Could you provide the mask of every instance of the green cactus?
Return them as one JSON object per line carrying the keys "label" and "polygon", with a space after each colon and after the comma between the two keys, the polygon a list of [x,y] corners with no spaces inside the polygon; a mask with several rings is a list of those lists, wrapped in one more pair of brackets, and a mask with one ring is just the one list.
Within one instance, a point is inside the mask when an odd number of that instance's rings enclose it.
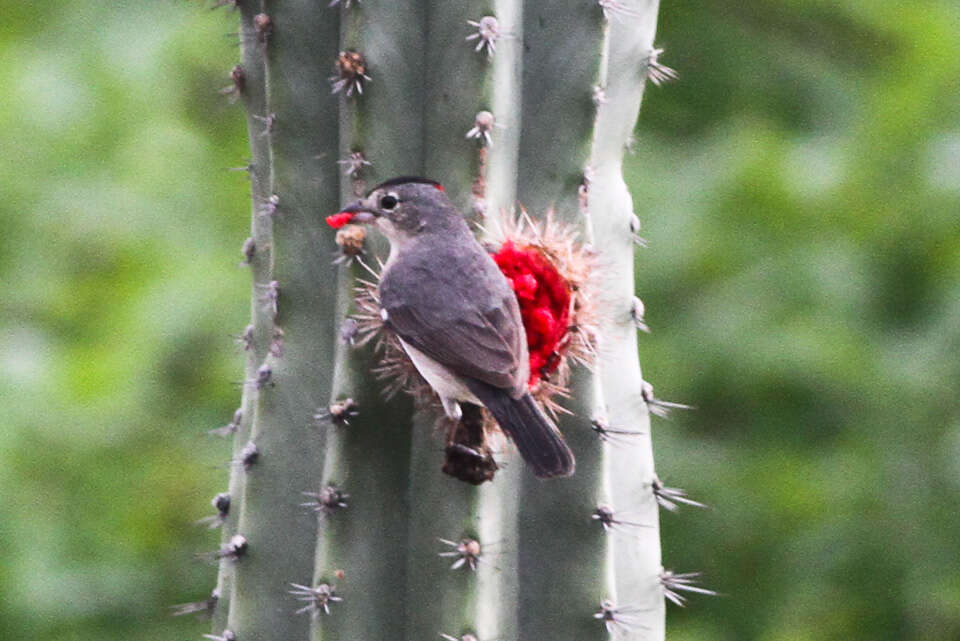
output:
{"label": "green cactus", "polygon": [[[664,594],[691,587],[688,575],[662,579],[657,508],[663,490],[654,474],[649,421],[651,394],[642,380],[637,355],[637,312],[633,289],[633,248],[636,222],[620,165],[635,122],[646,78],[671,73],[657,64],[653,42],[657,0],[518,0],[401,2],[388,0],[242,0],[240,7],[243,65],[233,76],[247,110],[251,144],[252,240],[245,248],[253,274],[253,301],[241,419],[237,422],[229,493],[233,507],[224,522],[214,637],[242,640],[313,639],[511,639],[664,638]],[[577,228],[599,255],[596,282],[602,314],[595,371],[578,371],[562,429],[579,462],[574,477],[541,482],[526,472],[514,452],[502,452],[494,481],[475,487],[440,473],[442,442],[434,433],[434,415],[400,397],[386,401],[374,373],[378,355],[342,339],[341,327],[353,310],[357,277],[366,278],[372,255],[386,256],[383,241],[370,237],[362,264],[333,264],[334,235],[323,219],[375,183],[400,174],[437,178],[464,213],[497,238],[502,212],[519,203],[537,218],[552,210],[558,219]],[[256,463],[243,464],[250,442],[257,447]],[[238,534],[248,545],[235,554]]]}

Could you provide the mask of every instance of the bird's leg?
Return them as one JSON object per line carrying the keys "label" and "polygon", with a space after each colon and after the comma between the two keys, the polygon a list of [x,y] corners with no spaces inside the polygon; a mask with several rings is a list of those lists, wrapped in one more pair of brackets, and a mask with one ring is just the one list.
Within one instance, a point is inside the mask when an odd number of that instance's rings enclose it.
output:
{"label": "bird's leg", "polygon": [[462,410],[458,402],[454,399],[445,397],[441,397],[441,401],[445,413],[447,417],[456,422],[460,421],[462,417]]}
{"label": "bird's leg", "polygon": [[443,468],[443,472],[461,481],[476,485],[492,480],[498,467],[485,441],[484,423],[485,419],[482,406],[467,402],[461,402],[462,418],[457,424],[447,420],[448,429]]}

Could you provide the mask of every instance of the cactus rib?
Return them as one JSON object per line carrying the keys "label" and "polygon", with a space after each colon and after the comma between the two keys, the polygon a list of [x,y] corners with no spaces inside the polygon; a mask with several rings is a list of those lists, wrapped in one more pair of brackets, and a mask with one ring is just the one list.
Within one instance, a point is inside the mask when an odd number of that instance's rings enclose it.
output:
{"label": "cactus rib", "polygon": [[[255,331],[256,356],[264,360],[258,369],[255,412],[250,437],[261,452],[257,466],[248,471],[242,494],[237,530],[248,537],[249,553],[233,566],[234,577],[230,597],[229,627],[240,639],[305,638],[310,621],[294,616],[296,601],[286,592],[290,582],[309,582],[316,538],[316,516],[300,506],[300,491],[307,490],[319,479],[322,440],[308,429],[315,408],[327,402],[333,373],[318,366],[332,352],[336,331],[333,317],[333,292],[316,283],[331,282],[336,270],[316,247],[333,240],[317,223],[319,213],[337,207],[335,165],[325,172],[314,156],[325,148],[335,149],[337,140],[335,101],[318,99],[314,88],[327,80],[320,70],[324,47],[315,42],[332,42],[339,29],[334,15],[322,18],[307,0],[242,4],[245,25],[249,18],[255,38],[245,37],[245,51],[263,58],[265,97],[261,110],[251,105],[251,115],[260,124],[257,136],[268,144],[269,177],[256,173],[257,189],[254,200],[260,199],[260,211],[253,216],[273,231],[269,238],[254,238],[258,247],[269,247],[270,275],[254,285],[267,285],[266,291],[277,294],[264,306],[264,287],[260,286],[254,298],[258,314],[274,317],[276,328],[270,330],[266,341]],[[268,382],[262,372],[270,370]]]}

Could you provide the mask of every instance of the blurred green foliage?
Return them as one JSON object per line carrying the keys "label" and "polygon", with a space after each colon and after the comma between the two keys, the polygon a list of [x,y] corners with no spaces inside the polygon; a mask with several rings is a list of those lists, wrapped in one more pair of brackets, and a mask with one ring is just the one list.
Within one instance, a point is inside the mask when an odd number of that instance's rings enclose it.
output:
{"label": "blurred green foliage", "polygon": [[[653,333],[641,337],[642,363],[659,396],[699,406],[655,427],[660,476],[713,508],[663,515],[665,565],[679,571],[704,570],[706,584],[724,594],[669,613],[672,641],[943,640],[960,638],[960,155],[960,11],[955,1],[718,0],[663,4],[659,41],[682,80],[649,91],[627,171],[650,247],[638,259],[639,288]],[[241,332],[248,314],[248,278],[237,265],[250,214],[245,175],[226,168],[245,165],[246,135],[240,110],[218,93],[237,57],[234,17],[192,1],[75,1],[28,3],[0,0],[0,150],[0,268],[4,294],[0,308],[0,547],[0,638],[60,640],[198,638],[206,623],[167,617],[169,604],[206,598],[215,581],[215,569],[193,560],[193,552],[216,548],[217,537],[191,523],[211,511],[206,500],[226,484],[229,447],[205,431],[229,421],[238,402],[242,363],[229,334]]]}

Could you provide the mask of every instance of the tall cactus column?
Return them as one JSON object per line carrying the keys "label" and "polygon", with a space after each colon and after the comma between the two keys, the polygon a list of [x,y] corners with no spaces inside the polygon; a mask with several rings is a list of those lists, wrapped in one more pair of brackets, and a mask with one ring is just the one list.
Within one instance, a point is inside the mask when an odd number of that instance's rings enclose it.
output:
{"label": "tall cactus column", "polygon": [[[517,638],[517,579],[515,571],[518,546],[516,503],[523,463],[513,451],[498,452],[499,469],[492,482],[473,487],[437,473],[436,453],[443,444],[432,428],[436,415],[420,415],[416,429],[410,488],[412,510],[409,540],[408,597],[412,605],[408,618],[407,638],[431,638],[440,633],[459,639],[473,635],[481,639]],[[516,153],[519,125],[508,128],[493,115],[506,95],[517,95],[519,79],[513,71],[520,63],[520,22],[512,23],[510,10],[499,11],[507,2],[498,3],[496,15],[491,6],[467,0],[431,3],[428,10],[424,112],[425,149],[423,174],[442,182],[451,198],[472,223],[484,222],[486,241],[497,228],[497,217],[485,218],[482,214],[511,207],[514,200],[512,181],[490,171],[491,162],[514,169]],[[461,554],[475,545],[481,554],[476,560]],[[519,120],[519,108],[504,108],[505,113]]]}
{"label": "tall cactus column", "polygon": [[[335,487],[349,495],[345,509],[320,514],[314,586],[334,586],[339,599],[329,615],[315,615],[311,636],[317,640],[403,638],[409,603],[406,593],[407,532],[411,507],[408,496],[412,431],[410,401],[402,396],[387,403],[373,371],[378,365],[373,351],[340,343],[334,367],[336,374],[331,404],[349,397],[355,402],[357,415],[346,425],[329,425],[323,487]],[[341,2],[327,8],[325,3],[310,2],[315,12],[330,19],[339,18],[340,31],[333,39],[340,49],[323,62],[323,69],[332,74],[329,82],[313,88],[335,98],[339,112],[339,154],[324,161],[341,168],[340,202],[351,202],[375,183],[400,173],[420,170],[423,145],[420,56],[402,55],[422,49],[419,8],[395,2]],[[376,256],[385,257],[385,243],[373,233],[367,241],[367,253],[352,264],[341,267],[337,308],[340,321],[356,311],[352,304],[359,278],[369,280],[375,277],[362,266],[377,268]]]}
{"label": "tall cactus column", "polygon": [[[603,448],[589,430],[589,418],[594,411],[592,374],[579,371],[575,377],[571,401],[565,403],[575,414],[561,422],[561,428],[577,458],[576,476],[547,485],[524,477],[520,501],[520,554],[518,571],[520,583],[520,639],[605,639],[606,630],[591,617],[607,594],[604,532],[590,518],[602,495]],[[597,82],[603,42],[603,15],[597,3],[565,0],[549,3],[523,2],[524,56],[522,70],[522,127],[517,170],[517,200],[536,216],[552,209],[560,221],[585,231],[578,195],[588,161],[595,116],[592,89]]]}
{"label": "tall cactus column", "polygon": [[[320,437],[311,432],[311,417],[329,398],[333,375],[331,360],[335,337],[335,289],[321,285],[334,281],[336,272],[324,247],[330,244],[333,236],[320,225],[323,213],[338,206],[336,167],[317,158],[326,149],[335,149],[338,136],[335,100],[316,90],[326,82],[326,66],[335,49],[336,21],[315,11],[315,2],[242,3],[244,25],[253,25],[253,34],[245,29],[243,45],[252,70],[262,64],[264,83],[263,113],[251,114],[261,126],[253,135],[269,144],[269,188],[257,183],[255,217],[269,221],[273,233],[263,250],[270,256],[271,282],[254,292],[258,315],[265,311],[273,320],[267,352],[254,380],[246,383],[256,389],[257,399],[249,437],[258,454],[255,461],[247,461],[236,531],[247,539],[248,548],[242,558],[233,560],[228,628],[241,638],[253,641],[306,638],[309,619],[290,615],[295,602],[288,593],[290,582],[308,583],[311,578],[316,534],[315,516],[301,506],[300,491],[311,489],[319,478],[323,460]],[[260,167],[254,166],[254,176],[261,180]],[[250,91],[262,90],[248,81]],[[255,341],[263,339],[262,332],[255,332]]]}
{"label": "tall cactus column", "polygon": [[[658,6],[655,0],[336,0],[245,0],[234,2],[241,10],[244,73],[237,87],[248,109],[252,151],[253,237],[246,247],[254,278],[247,372],[230,486],[233,508],[225,524],[214,636],[239,639],[470,639],[663,639],[664,595],[648,402],[637,356],[632,239],[636,219],[620,168],[647,79],[656,69],[652,43]],[[500,241],[516,204],[541,221],[551,214],[594,248],[595,268],[590,289],[600,328],[595,370],[576,372],[561,428],[578,460],[573,478],[537,481],[512,451],[496,453],[501,466],[492,481],[476,488],[441,474],[445,442],[435,414],[402,398],[385,401],[376,374],[379,355],[340,329],[356,310],[355,287],[375,274],[387,248],[376,232],[369,230],[364,253],[335,266],[336,241],[322,219],[377,183],[398,175],[422,175],[439,180],[486,241]]]}
{"label": "tall cactus column", "polygon": [[[249,441],[259,390],[255,384],[258,368],[266,362],[274,327],[272,315],[261,299],[272,279],[271,270],[272,218],[258,214],[271,195],[271,168],[269,140],[264,134],[264,122],[258,119],[267,113],[266,100],[265,65],[261,35],[255,24],[255,17],[259,12],[250,7],[243,7],[240,30],[242,63],[233,68],[231,75],[233,85],[230,90],[243,102],[246,109],[251,156],[248,165],[252,199],[251,234],[243,246],[244,261],[251,269],[251,322],[238,339],[245,352],[244,381],[239,419],[231,422],[224,431],[226,435],[233,434],[233,461],[228,494],[232,505],[222,526],[222,548],[227,549],[235,533],[245,482],[246,473],[242,462],[243,452]],[[217,591],[219,602],[214,618],[214,630],[226,628],[233,575],[233,559],[225,558],[221,562]]]}
{"label": "tall cactus column", "polygon": [[[610,615],[616,628],[633,630],[632,634],[646,638],[664,637],[664,612],[658,520],[658,504],[653,493],[655,476],[649,413],[645,400],[638,354],[633,272],[634,219],[632,200],[622,177],[622,157],[631,138],[645,85],[637,79],[646,77],[655,58],[653,44],[658,6],[657,0],[640,0],[629,7],[636,20],[608,20],[598,86],[596,127],[591,147],[586,205],[592,241],[600,249],[604,267],[598,289],[603,292],[603,306],[609,311],[602,317],[598,376],[598,420],[614,429],[636,432],[632,447],[605,442],[604,471],[605,494],[614,515],[624,514],[623,521],[640,523],[644,527],[616,526],[608,541]],[[641,618],[645,629],[637,630]]]}

